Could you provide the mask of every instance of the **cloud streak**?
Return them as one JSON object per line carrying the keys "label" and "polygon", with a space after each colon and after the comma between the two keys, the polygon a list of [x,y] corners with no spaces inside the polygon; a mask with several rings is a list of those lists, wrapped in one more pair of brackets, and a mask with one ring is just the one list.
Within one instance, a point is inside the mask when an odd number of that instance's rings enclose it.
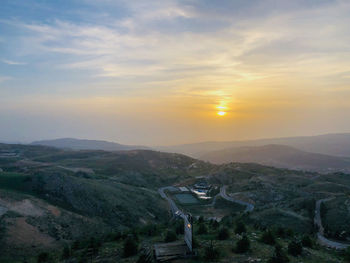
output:
{"label": "cloud streak", "polygon": [[22,62],[15,61],[11,60],[3,59],[2,62],[9,65],[26,65],[26,63]]}

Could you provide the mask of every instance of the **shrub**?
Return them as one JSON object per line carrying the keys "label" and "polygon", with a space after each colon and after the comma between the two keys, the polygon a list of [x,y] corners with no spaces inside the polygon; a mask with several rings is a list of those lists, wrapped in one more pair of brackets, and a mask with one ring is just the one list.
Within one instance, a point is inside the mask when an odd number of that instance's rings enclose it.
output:
{"label": "shrub", "polygon": [[204,255],[204,259],[208,261],[214,261],[218,260],[219,256],[219,251],[218,249],[214,247],[213,242],[211,242],[210,245],[205,248]]}
{"label": "shrub", "polygon": [[233,250],[237,253],[243,253],[247,252],[250,248],[250,242],[247,236],[245,234],[237,243],[235,249]]}
{"label": "shrub", "polygon": [[223,217],[221,222],[223,222],[221,223],[227,227],[230,227],[230,229],[233,225],[233,218],[230,216],[226,216],[224,217]]}
{"label": "shrub", "polygon": [[293,230],[289,228],[289,229],[286,230],[286,235],[289,237],[293,237],[295,235]]}
{"label": "shrub", "polygon": [[138,259],[136,263],[145,263],[149,262],[147,256],[148,255],[142,254],[141,254]]}
{"label": "shrub", "polygon": [[177,240],[177,236],[175,232],[170,230],[168,230],[165,237],[165,242],[172,242]]}
{"label": "shrub", "polygon": [[49,254],[47,252],[43,252],[39,254],[37,260],[38,263],[49,262]]}
{"label": "shrub", "polygon": [[349,262],[350,263],[350,247],[349,247],[345,250],[344,255],[345,262]]}
{"label": "shrub", "polygon": [[311,239],[308,235],[304,235],[306,236],[303,236],[302,241],[301,241],[303,246],[306,247],[312,248],[313,244]]}
{"label": "shrub", "polygon": [[225,227],[224,227],[220,229],[218,233],[218,239],[221,240],[227,240],[230,236],[228,229]]}
{"label": "shrub", "polygon": [[235,233],[237,234],[241,234],[246,232],[246,228],[244,223],[240,221],[236,224]]}
{"label": "shrub", "polygon": [[283,227],[278,227],[276,231],[276,235],[281,238],[284,238],[286,235],[287,234]]}
{"label": "shrub", "polygon": [[292,241],[291,241],[288,246],[288,253],[294,256],[297,256],[302,254],[302,246],[300,242]]}
{"label": "shrub", "polygon": [[123,252],[124,257],[128,257],[137,254],[138,246],[138,245],[135,240],[131,237],[129,237],[124,241]]}
{"label": "shrub", "polygon": [[220,225],[218,221],[214,220],[213,220],[212,224],[212,228],[215,229],[217,229]]}
{"label": "shrub", "polygon": [[275,238],[273,234],[270,230],[265,231],[262,235],[261,240],[261,241],[266,244],[273,245],[275,244]]}
{"label": "shrub", "polygon": [[64,247],[62,254],[62,259],[68,259],[71,255],[71,251],[70,247],[66,244]]}
{"label": "shrub", "polygon": [[192,247],[194,248],[198,248],[199,247],[199,243],[196,237],[194,235],[192,238]]}
{"label": "shrub", "polygon": [[184,234],[184,221],[182,220],[178,220],[180,221],[176,221],[175,230],[176,234],[179,235]]}
{"label": "shrub", "polygon": [[77,250],[81,248],[81,244],[79,240],[75,240],[73,243],[72,248],[73,250]]}
{"label": "shrub", "polygon": [[284,251],[283,251],[281,246],[277,244],[275,247],[275,249],[274,253],[270,259],[269,258],[268,263],[287,263],[289,262],[289,258],[287,256]]}
{"label": "shrub", "polygon": [[197,234],[202,235],[203,234],[207,234],[208,230],[207,232],[207,228],[205,224],[201,223],[198,228]]}
{"label": "shrub", "polygon": [[88,247],[90,250],[94,255],[98,253],[99,249],[102,245],[102,244],[101,240],[93,237],[91,237],[88,244]]}

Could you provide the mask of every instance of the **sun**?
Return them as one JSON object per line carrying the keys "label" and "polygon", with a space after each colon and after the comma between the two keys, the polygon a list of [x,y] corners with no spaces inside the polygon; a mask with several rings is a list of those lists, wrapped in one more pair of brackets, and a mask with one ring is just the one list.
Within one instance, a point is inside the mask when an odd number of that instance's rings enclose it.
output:
{"label": "sun", "polygon": [[218,114],[216,115],[222,116],[226,115],[226,112],[224,111],[220,111],[216,113]]}

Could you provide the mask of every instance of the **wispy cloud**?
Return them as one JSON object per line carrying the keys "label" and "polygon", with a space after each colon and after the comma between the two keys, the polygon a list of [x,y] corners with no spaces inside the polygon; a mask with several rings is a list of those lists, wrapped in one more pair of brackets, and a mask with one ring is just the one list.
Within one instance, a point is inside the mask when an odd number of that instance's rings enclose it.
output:
{"label": "wispy cloud", "polygon": [[3,58],[2,62],[9,65],[26,65],[27,63],[10,60],[4,59]]}
{"label": "wispy cloud", "polygon": [[6,76],[0,76],[0,83],[7,81],[12,79],[12,77]]}

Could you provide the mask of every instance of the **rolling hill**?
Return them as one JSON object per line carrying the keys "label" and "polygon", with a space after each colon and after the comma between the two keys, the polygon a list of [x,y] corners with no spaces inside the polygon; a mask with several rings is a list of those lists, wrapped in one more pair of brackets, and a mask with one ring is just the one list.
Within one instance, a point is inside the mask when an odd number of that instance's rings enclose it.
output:
{"label": "rolling hill", "polygon": [[332,156],[323,154],[313,153],[302,151],[292,147],[283,145],[277,145],[273,145],[242,147],[236,147],[207,153],[201,156],[200,159],[214,163],[219,164],[232,162],[251,163],[257,163],[281,168],[285,168],[299,170],[305,170],[321,172],[332,172],[337,171],[350,172],[350,158]]}
{"label": "rolling hill", "polygon": [[213,142],[205,142],[190,144],[157,147],[162,151],[181,153],[197,158],[208,152],[222,150],[235,147],[258,146],[273,144],[285,145],[293,147],[303,151],[336,156],[346,156],[350,157],[350,133],[345,133],[341,134],[330,134],[314,136],[289,137],[281,138],[260,139],[256,140],[235,141]]}
{"label": "rolling hill", "polygon": [[94,150],[115,151],[134,150],[137,149],[151,149],[145,146],[129,145],[125,145],[117,143],[100,140],[88,140],[84,139],[64,138],[60,138],[62,139],[46,140],[37,141],[30,143],[33,145],[41,145],[64,149],[81,150]]}
{"label": "rolling hill", "polygon": [[[348,174],[336,173],[325,175],[309,172],[282,169],[255,164],[233,163],[217,165],[197,160],[180,154],[141,150],[109,152],[98,150],[68,150],[36,145],[16,145],[0,144],[0,186],[0,262],[22,262],[24,257],[28,262],[37,262],[42,252],[49,253],[51,262],[88,262],[86,255],[94,262],[136,262],[142,251],[144,244],[151,245],[156,242],[163,242],[168,229],[183,228],[183,223],[171,220],[168,213],[168,204],[159,196],[158,187],[174,185],[183,185],[190,186],[198,181],[207,180],[213,187],[212,196],[217,195],[213,200],[199,200],[198,204],[180,206],[184,210],[199,216],[222,218],[220,226],[229,226],[233,233],[232,223],[243,216],[249,230],[260,234],[262,229],[277,226],[289,229],[295,233],[290,239],[297,237],[304,233],[314,233],[313,221],[315,201],[321,198],[334,197],[334,202],[341,205],[341,210],[335,209],[330,204],[324,214],[324,218],[330,223],[327,229],[329,236],[337,238],[337,232],[348,231],[349,216],[346,212],[349,200],[350,178]],[[250,214],[241,214],[231,203],[225,202],[218,194],[223,185],[227,186],[228,195],[234,198],[251,202],[257,208]],[[274,158],[281,157],[287,152],[297,160],[310,158],[308,154],[286,146],[274,145],[266,147]],[[124,259],[122,252],[123,244],[131,235],[139,240],[139,255]],[[320,262],[319,258],[331,257],[328,251],[317,248],[312,255],[305,254],[305,258],[312,257],[309,262]],[[267,258],[265,253],[272,254],[272,248],[267,250],[266,245],[256,243],[253,252],[260,258]],[[202,253],[208,240],[206,235],[202,236],[196,233],[196,238],[204,247],[198,249]],[[329,162],[328,156],[310,154],[318,161]],[[218,231],[211,226],[210,220],[206,222],[214,240]],[[66,261],[62,259],[66,245],[71,252]],[[94,255],[87,254],[93,247],[97,248]],[[218,240],[220,248],[226,247],[224,241]],[[203,262],[202,257],[193,262]],[[345,239],[350,235],[346,232]]]}

